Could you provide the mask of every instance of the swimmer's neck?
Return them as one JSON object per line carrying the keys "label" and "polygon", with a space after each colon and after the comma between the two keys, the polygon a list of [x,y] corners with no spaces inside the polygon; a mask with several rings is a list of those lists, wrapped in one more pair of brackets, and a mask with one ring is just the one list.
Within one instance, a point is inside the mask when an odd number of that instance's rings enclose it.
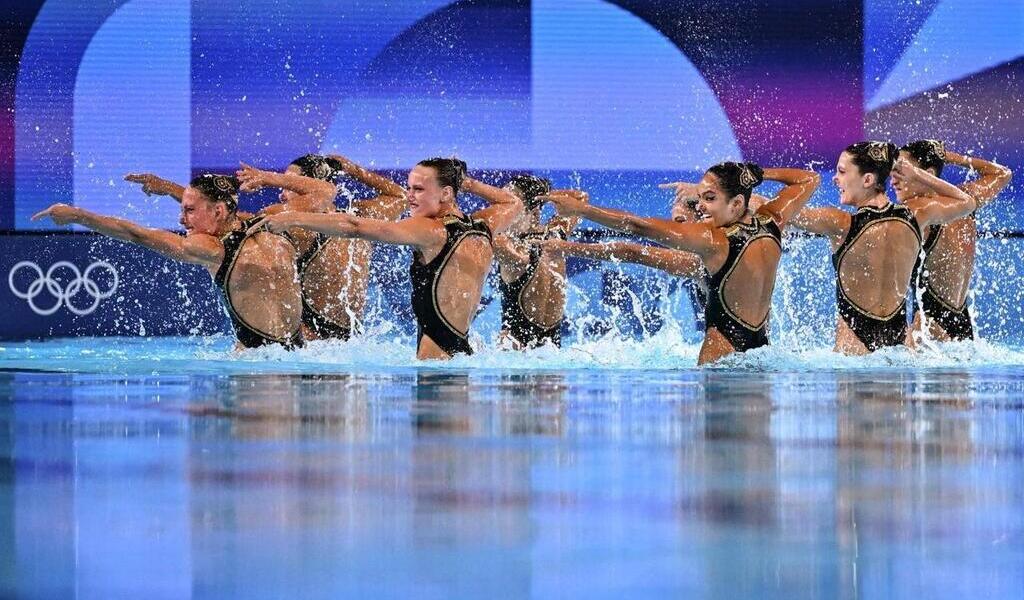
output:
{"label": "swimmer's neck", "polygon": [[890,199],[885,192],[880,192],[869,198],[865,201],[856,205],[858,209],[867,207],[872,208],[882,208],[890,203]]}
{"label": "swimmer's neck", "polygon": [[737,224],[743,224],[747,225],[752,223],[754,214],[748,207],[744,213],[740,215],[737,219],[723,227],[730,227]]}
{"label": "swimmer's neck", "polygon": [[235,215],[223,224],[216,232],[216,237],[220,238],[240,228],[241,224],[241,220]]}

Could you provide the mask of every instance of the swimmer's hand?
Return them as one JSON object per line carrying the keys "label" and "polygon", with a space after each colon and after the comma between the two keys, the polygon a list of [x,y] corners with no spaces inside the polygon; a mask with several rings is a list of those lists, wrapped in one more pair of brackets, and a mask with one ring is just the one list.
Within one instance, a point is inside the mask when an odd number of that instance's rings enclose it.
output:
{"label": "swimmer's hand", "polygon": [[920,179],[920,169],[914,166],[904,158],[900,158],[895,163],[891,171],[894,181],[912,181]]}
{"label": "swimmer's hand", "polygon": [[37,213],[31,217],[31,221],[38,221],[45,218],[49,218],[57,225],[64,225],[76,223],[79,215],[79,209],[62,203],[58,203],[53,205],[46,209]]}
{"label": "swimmer's hand", "polygon": [[280,233],[299,226],[299,222],[302,218],[301,213],[291,212],[284,212],[268,216],[253,225],[247,230],[246,235],[252,235],[261,231],[267,231],[273,233]]}
{"label": "swimmer's hand", "polygon": [[266,179],[269,174],[269,172],[257,168],[240,161],[240,168],[236,172],[236,176],[240,183],[240,190],[244,192],[257,192],[264,188],[267,184]]}
{"label": "swimmer's hand", "polygon": [[154,194],[164,196],[169,196],[177,186],[171,182],[153,174],[147,173],[141,173],[139,174],[129,174],[125,175],[124,180],[129,182],[141,184],[143,192],[148,196]]}
{"label": "swimmer's hand", "polygon": [[542,196],[538,196],[539,200],[544,203],[548,203],[552,204],[560,216],[577,216],[582,214],[587,209],[588,204],[576,194],[565,193],[556,191]]}

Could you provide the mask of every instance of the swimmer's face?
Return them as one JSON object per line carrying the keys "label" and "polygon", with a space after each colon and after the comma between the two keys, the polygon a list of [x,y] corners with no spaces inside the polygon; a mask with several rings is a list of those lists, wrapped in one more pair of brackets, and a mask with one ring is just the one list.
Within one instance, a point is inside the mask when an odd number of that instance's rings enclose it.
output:
{"label": "swimmer's face", "polygon": [[436,170],[432,167],[418,165],[410,171],[408,178],[407,197],[411,216],[435,217],[443,213],[446,204],[454,203],[454,190],[449,186],[441,186],[437,176]]}
{"label": "swimmer's face", "polygon": [[185,228],[187,234],[201,233],[215,236],[228,217],[227,208],[223,203],[211,201],[195,188],[187,187],[182,195],[180,224]]}
{"label": "swimmer's face", "polygon": [[724,226],[734,223],[741,218],[746,209],[743,195],[730,196],[721,188],[718,177],[711,173],[706,173],[697,186],[698,199],[696,210],[698,218],[701,222],[710,223],[718,227]]}
{"label": "swimmer's face", "polygon": [[[926,195],[929,193],[929,189],[921,184],[900,179],[898,176],[894,175],[892,179],[893,187],[896,193],[897,200],[901,202],[914,197]],[[899,154],[899,158],[905,160],[914,167],[921,167],[920,163],[909,153],[902,150]],[[934,169],[927,170],[934,175],[936,174]]]}
{"label": "swimmer's face", "polygon": [[876,196],[876,191],[874,187],[875,179],[875,174],[862,174],[849,153],[842,152],[837,162],[836,173],[833,178],[833,183],[839,188],[840,198],[840,203],[846,205],[857,206],[862,202]]}
{"label": "swimmer's face", "polygon": [[[283,203],[288,203],[298,197],[300,195],[292,190],[282,188],[278,199]],[[285,172],[291,174],[301,175],[301,169],[296,165],[289,165]]]}
{"label": "swimmer's face", "polygon": [[512,194],[524,204],[524,209],[516,218],[507,230],[508,234],[513,236],[523,234],[529,231],[535,224],[539,222],[540,214],[540,206],[533,211],[526,209],[521,192],[514,186],[510,184],[503,187],[503,190]]}

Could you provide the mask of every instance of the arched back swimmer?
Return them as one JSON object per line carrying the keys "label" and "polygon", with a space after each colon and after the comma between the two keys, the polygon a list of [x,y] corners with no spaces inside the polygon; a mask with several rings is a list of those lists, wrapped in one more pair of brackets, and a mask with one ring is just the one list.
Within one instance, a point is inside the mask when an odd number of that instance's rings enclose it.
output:
{"label": "arched back swimmer", "polygon": [[[413,247],[413,259],[409,269],[412,285],[412,303],[418,326],[417,357],[423,359],[447,359],[455,354],[472,352],[468,339],[469,326],[476,311],[493,255],[491,237],[506,230],[522,209],[521,203],[513,194],[467,177],[465,163],[456,159],[436,158],[422,161],[409,172],[407,195],[411,215],[397,223],[341,213],[330,214],[284,213],[268,217],[263,225],[275,232],[300,227],[331,236],[357,238]],[[490,206],[467,216],[457,205],[456,198],[460,189],[484,198]]]}
{"label": "arched back swimmer", "polygon": [[[921,249],[921,230],[933,224],[945,223],[969,214],[975,207],[975,202],[968,194],[905,161],[897,161],[897,149],[892,143],[869,141],[851,145],[839,156],[834,182],[839,189],[841,204],[854,207],[857,211],[852,214],[838,208],[803,209],[794,221],[794,226],[828,237],[833,251],[832,259],[836,274],[837,320],[835,350],[847,354],[864,354],[884,347],[904,344],[907,332],[906,299],[914,264]],[[886,194],[885,187],[891,171],[928,189],[929,193],[899,205],[892,203]]]}
{"label": "arched back swimmer", "polygon": [[[968,310],[967,297],[974,266],[977,240],[976,211],[949,223],[932,225],[922,231],[924,258],[915,264],[915,312],[907,343],[912,346],[915,334],[927,333],[929,337],[940,341],[974,339],[974,330]],[[1010,181],[1012,174],[1009,169],[989,161],[952,152],[938,140],[917,140],[900,148],[899,156],[914,166],[920,168],[937,177],[941,176],[946,164],[961,167],[978,172],[978,178],[967,182],[958,187],[974,198],[979,209],[991,202]],[[897,199],[900,203],[929,194],[929,188],[894,174],[893,183]]]}
{"label": "arched back swimmer", "polygon": [[[781,255],[781,232],[786,223],[802,208],[820,183],[817,173],[795,169],[763,169],[752,163],[725,162],[709,168],[699,184],[696,211],[705,218],[695,223],[636,216],[623,211],[601,208],[564,198],[551,198],[561,215],[582,217],[623,232],[641,236],[673,249],[692,253],[699,258],[707,275],[708,304],[705,310],[706,330],[698,361],[702,365],[734,352],[747,350],[768,344],[767,328],[776,272]],[[765,179],[780,181],[786,185],[775,198],[754,211],[750,210],[749,202],[754,188]]]}
{"label": "arched back swimmer", "polygon": [[124,219],[99,215],[83,209],[62,204],[56,204],[35,215],[33,219],[49,218],[59,225],[72,223],[81,225],[106,236],[147,247],[175,260],[202,265],[208,269],[221,291],[235,330],[239,347],[252,347],[275,344],[291,348],[301,345],[301,297],[295,266],[296,252],[292,241],[280,235],[248,231],[253,221],[242,221],[237,214],[239,184],[234,177],[210,174],[197,177],[181,190],[181,224],[186,232],[185,237],[169,231],[145,227]]}

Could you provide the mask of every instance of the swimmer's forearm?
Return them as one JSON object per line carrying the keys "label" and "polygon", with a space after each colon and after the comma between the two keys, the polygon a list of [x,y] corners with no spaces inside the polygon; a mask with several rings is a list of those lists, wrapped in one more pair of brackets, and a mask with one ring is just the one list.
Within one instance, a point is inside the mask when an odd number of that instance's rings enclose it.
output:
{"label": "swimmer's forearm", "polygon": [[770,168],[763,171],[764,179],[781,182],[786,185],[776,197],[765,205],[784,224],[794,219],[820,185],[820,175],[812,171],[789,168]]}
{"label": "swimmer's forearm", "polygon": [[500,205],[507,205],[519,203],[518,198],[512,193],[469,177],[465,177],[462,186],[462,191],[473,194],[482,198],[491,206]]}
{"label": "swimmer's forearm", "polygon": [[303,213],[292,216],[294,226],[334,237],[358,237],[358,226],[359,218],[345,213],[332,213],[328,214],[318,213]]}
{"label": "swimmer's forearm", "polygon": [[946,150],[946,156],[947,162],[976,171],[981,176],[977,179],[966,184],[961,188],[973,196],[980,206],[994,199],[1008,184],[1012,177],[1012,171],[1006,167],[977,157],[968,157]]}
{"label": "swimmer's forearm", "polygon": [[332,200],[335,193],[335,187],[329,182],[305,176],[295,173],[279,173],[268,171],[263,175],[263,182],[266,186],[289,190],[301,195],[329,196]]}
{"label": "swimmer's forearm", "polygon": [[916,169],[915,174],[921,183],[931,190],[934,195],[945,198],[945,203],[965,215],[977,209],[977,203],[973,197],[962,189],[944,180],[933,175],[928,171],[921,169]]}
{"label": "swimmer's forearm", "polygon": [[405,193],[404,188],[393,181],[383,176],[373,172],[342,156],[338,155],[330,155],[328,156],[340,162],[344,173],[363,184],[376,190],[383,195],[397,197],[403,197]]}
{"label": "swimmer's forearm", "polygon": [[695,245],[689,234],[697,231],[690,232],[695,225],[645,217],[640,217],[627,212],[590,205],[582,205],[576,214],[581,217],[595,222],[618,231],[643,237],[675,248],[689,249]]}
{"label": "swimmer's forearm", "polygon": [[131,243],[145,247],[175,259],[184,260],[184,238],[178,234],[164,230],[146,227],[121,218],[100,215],[77,207],[74,222],[96,232],[111,238]]}

